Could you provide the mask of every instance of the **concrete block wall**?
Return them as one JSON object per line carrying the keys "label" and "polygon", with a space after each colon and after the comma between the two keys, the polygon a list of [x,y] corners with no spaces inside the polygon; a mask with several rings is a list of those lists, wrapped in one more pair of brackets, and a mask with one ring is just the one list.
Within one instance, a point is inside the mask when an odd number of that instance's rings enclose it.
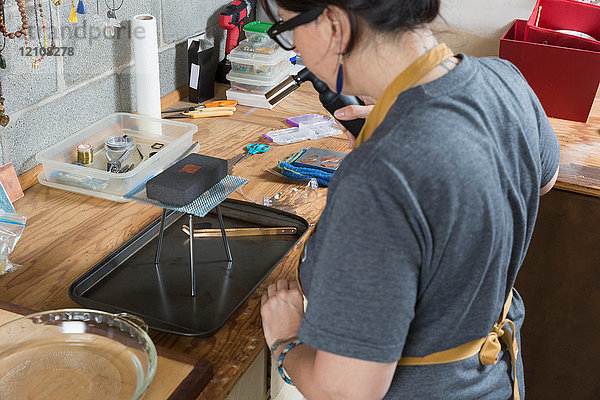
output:
{"label": "concrete block wall", "polygon": [[[187,38],[204,33],[219,50],[219,58],[223,58],[224,32],[218,25],[218,18],[221,8],[231,0],[124,0],[116,15],[122,26],[114,37],[108,38],[95,23],[97,2],[84,0],[87,15],[78,15],[78,23],[69,23],[71,1],[63,0],[60,6],[50,6],[54,28],[53,33],[56,46],[73,48],[73,55],[46,57],[37,70],[32,70],[30,58],[22,54],[21,47],[25,46],[23,38],[6,41],[6,48],[2,53],[7,62],[7,68],[0,73],[7,114],[12,119],[6,128],[0,127],[0,165],[12,161],[19,175],[37,165],[34,154],[109,114],[120,111],[131,112],[136,110],[133,46],[131,39],[130,20],[134,15],[147,13],[157,17],[161,97],[187,84]],[[8,0],[5,9],[7,29],[14,32],[21,23],[16,4]],[[30,26],[29,46],[38,47],[33,1],[27,1],[26,8]],[[48,47],[50,42],[49,0],[42,0],[48,35]],[[98,13],[106,19],[107,8],[104,0],[98,0]],[[105,0],[112,6],[114,0]],[[115,0],[117,7],[122,0]]]}

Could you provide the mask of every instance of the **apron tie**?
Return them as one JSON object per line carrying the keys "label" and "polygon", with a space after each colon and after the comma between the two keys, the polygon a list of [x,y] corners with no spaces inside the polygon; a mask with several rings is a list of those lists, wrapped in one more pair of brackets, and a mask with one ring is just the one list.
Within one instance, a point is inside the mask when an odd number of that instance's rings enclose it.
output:
{"label": "apron tie", "polygon": [[[480,362],[485,365],[495,365],[498,361],[498,355],[502,348],[500,339],[505,343],[511,356],[513,387],[513,394],[514,400],[520,400],[516,371],[518,351],[518,345],[516,339],[516,329],[513,321],[506,318],[512,302],[513,294],[512,289],[504,305],[502,314],[486,337],[472,341],[454,348],[430,354],[423,357],[403,357],[398,361],[398,365],[405,366],[415,366],[445,364],[464,360],[478,354]],[[504,327],[507,325],[510,329]]]}
{"label": "apron tie", "polygon": [[[504,342],[510,354],[511,358],[513,381],[513,396],[515,400],[519,400],[520,398],[518,387],[517,374],[517,369],[516,371],[518,352],[519,352],[518,345],[516,338],[516,329],[513,321],[507,318],[508,311],[510,308],[513,294],[512,289],[504,306],[502,315],[497,323],[495,323],[492,330],[484,340],[484,342],[479,353],[479,359],[482,364],[487,365],[495,365],[498,361],[498,357],[501,347],[500,338]],[[506,329],[504,325],[508,325],[510,329]]]}

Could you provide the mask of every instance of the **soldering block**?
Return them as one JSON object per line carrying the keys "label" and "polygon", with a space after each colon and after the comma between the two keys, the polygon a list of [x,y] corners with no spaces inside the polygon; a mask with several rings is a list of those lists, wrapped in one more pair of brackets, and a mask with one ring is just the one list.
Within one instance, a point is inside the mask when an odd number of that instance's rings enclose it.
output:
{"label": "soldering block", "polygon": [[177,206],[182,206],[187,204],[194,200],[225,177],[227,174],[227,160],[216,158],[198,154],[190,154],[148,181],[146,184],[146,189],[147,197],[160,202]]}

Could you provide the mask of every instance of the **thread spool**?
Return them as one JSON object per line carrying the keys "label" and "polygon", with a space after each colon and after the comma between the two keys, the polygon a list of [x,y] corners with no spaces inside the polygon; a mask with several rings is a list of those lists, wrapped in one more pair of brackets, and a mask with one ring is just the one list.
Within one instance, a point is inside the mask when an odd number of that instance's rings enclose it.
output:
{"label": "thread spool", "polygon": [[82,143],[77,146],[77,162],[79,162],[84,165],[90,165],[93,161],[93,152],[92,147],[90,144]]}
{"label": "thread spool", "polygon": [[599,40],[586,33],[572,30],[557,30],[557,32],[565,34],[582,38],[589,40],[597,41]]}

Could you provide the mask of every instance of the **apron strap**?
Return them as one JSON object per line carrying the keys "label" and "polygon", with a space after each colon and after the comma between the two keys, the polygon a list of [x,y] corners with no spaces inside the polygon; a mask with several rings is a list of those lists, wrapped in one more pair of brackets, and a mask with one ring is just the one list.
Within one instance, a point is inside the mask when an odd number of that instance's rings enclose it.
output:
{"label": "apron strap", "polygon": [[[453,51],[442,42],[418,58],[396,77],[393,82],[389,85],[377,101],[373,109],[370,113],[361,131],[355,141],[354,149],[369,138],[377,127],[385,118],[389,110],[395,102],[399,94],[413,86],[430,72],[446,60],[454,56]],[[296,266],[296,279],[301,292],[306,299],[300,281],[299,267],[304,253],[304,248],[308,240],[308,236],[302,245],[301,257],[298,260]]]}
{"label": "apron strap", "polygon": [[[513,396],[515,400],[520,400],[516,370],[518,351],[518,345],[516,339],[516,329],[513,321],[507,318],[507,315],[511,305],[513,294],[512,289],[504,305],[502,314],[491,330],[487,337],[475,340],[454,348],[430,354],[424,357],[403,357],[398,361],[398,365],[405,366],[411,366],[444,364],[464,360],[469,358],[479,353],[479,361],[485,365],[495,365],[498,361],[498,356],[501,349],[501,345],[499,338],[505,343],[510,354],[511,358],[513,381]],[[506,329],[504,325],[508,325],[510,329]]]}
{"label": "apron strap", "polygon": [[374,107],[367,118],[361,131],[355,141],[354,148],[358,147],[362,143],[369,139],[372,134],[375,130],[385,118],[389,110],[395,102],[399,94],[412,87],[430,72],[446,60],[454,56],[452,50],[442,43],[436,46],[418,58],[395,78],[378,99]]}

